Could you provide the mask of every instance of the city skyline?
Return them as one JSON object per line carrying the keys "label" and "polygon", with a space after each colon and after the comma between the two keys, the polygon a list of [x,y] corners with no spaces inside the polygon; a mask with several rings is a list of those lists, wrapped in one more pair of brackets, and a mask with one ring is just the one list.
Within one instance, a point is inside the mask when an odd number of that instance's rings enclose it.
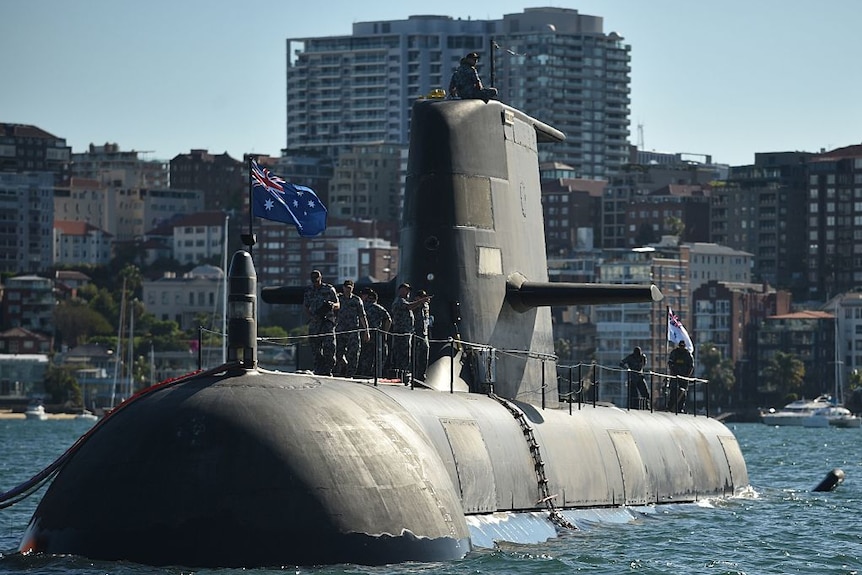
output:
{"label": "city skyline", "polygon": [[817,6],[804,1],[744,3],[736,0],[713,7],[668,0],[649,3],[588,1],[559,3],[528,3],[505,0],[488,9],[466,12],[464,5],[445,0],[430,5],[413,1],[360,4],[337,0],[327,5],[326,17],[306,6],[298,10],[288,2],[263,1],[250,10],[226,1],[169,3],[159,0],[146,4],[100,0],[69,4],[52,0],[14,0],[0,4],[0,70],[7,79],[0,91],[0,122],[33,124],[65,140],[78,153],[91,144],[118,143],[122,150],[145,151],[144,158],[165,160],[199,148],[240,158],[244,152],[278,155],[285,142],[285,72],[286,38],[351,35],[354,21],[401,20],[419,14],[447,15],[454,18],[495,19],[533,7],[552,5],[604,18],[604,32],[618,32],[632,48],[630,142],[637,145],[642,131],[645,150],[712,155],[714,161],[733,165],[752,164],[756,152],[829,149],[861,143],[862,117],[854,105],[862,84],[853,62],[859,43],[853,27],[862,15],[862,5],[850,0],[833,0]]}

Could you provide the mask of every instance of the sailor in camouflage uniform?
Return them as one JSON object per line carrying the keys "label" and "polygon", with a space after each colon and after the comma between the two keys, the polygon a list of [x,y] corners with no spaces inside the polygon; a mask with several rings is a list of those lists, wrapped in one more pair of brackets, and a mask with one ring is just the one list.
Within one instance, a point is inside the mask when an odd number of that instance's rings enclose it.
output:
{"label": "sailor in camouflage uniform", "polygon": [[414,343],[416,378],[424,381],[427,368],[429,352],[430,304],[428,300],[429,297],[425,290],[418,290],[416,299],[425,298],[426,301],[414,311]]}
{"label": "sailor in camouflage uniform", "polygon": [[304,292],[303,303],[308,320],[308,329],[310,344],[314,361],[314,373],[320,375],[331,375],[335,364],[335,314],[339,307],[338,297],[333,286],[322,282],[322,273],[318,270],[313,270],[310,275],[311,283]]}
{"label": "sailor in camouflage uniform", "polygon": [[360,351],[360,340],[367,342],[369,338],[367,321],[363,302],[359,296],[353,293],[354,285],[353,280],[346,280],[342,287],[342,293],[338,295],[339,303],[336,326],[336,369],[338,374],[353,378],[357,371]]}
{"label": "sailor in camouflage uniform", "polygon": [[497,97],[497,92],[496,88],[490,87],[484,87],[478,73],[476,66],[480,56],[475,52],[471,52],[461,59],[459,67],[454,72],[451,78],[449,87],[450,97],[464,99],[481,99],[486,102]]}
{"label": "sailor in camouflage uniform", "polygon": [[370,340],[364,342],[361,349],[357,374],[370,377],[374,375],[374,362],[378,343],[382,346],[377,375],[381,375],[383,367],[386,363],[388,352],[388,347],[385,342],[392,324],[392,319],[388,311],[378,303],[378,295],[372,288],[367,288],[362,292],[361,297],[364,303],[366,316],[369,329],[372,330]]}
{"label": "sailor in camouflage uniform", "polygon": [[395,299],[392,306],[392,329],[393,333],[392,352],[392,368],[398,372],[411,372],[411,356],[410,352],[414,327],[414,317],[413,310],[419,307],[429,300],[428,296],[411,300],[409,298],[411,287],[408,283],[402,283],[398,289],[398,295]]}

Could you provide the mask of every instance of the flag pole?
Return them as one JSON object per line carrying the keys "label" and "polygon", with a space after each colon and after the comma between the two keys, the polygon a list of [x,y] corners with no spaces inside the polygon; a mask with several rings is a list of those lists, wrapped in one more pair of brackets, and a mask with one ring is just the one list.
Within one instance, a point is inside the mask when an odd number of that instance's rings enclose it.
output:
{"label": "flag pole", "polygon": [[253,247],[256,242],[256,237],[253,230],[253,195],[252,172],[252,166],[253,156],[246,154],[247,164],[248,192],[249,229],[248,234],[241,234],[241,239],[244,245],[248,246],[248,251],[251,256]]}

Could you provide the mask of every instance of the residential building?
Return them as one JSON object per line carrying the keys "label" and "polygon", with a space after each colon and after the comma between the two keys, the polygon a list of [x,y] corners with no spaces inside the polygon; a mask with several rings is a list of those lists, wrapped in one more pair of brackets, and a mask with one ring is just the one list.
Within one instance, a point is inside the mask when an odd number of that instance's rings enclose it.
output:
{"label": "residential building", "polygon": [[631,70],[631,48],[618,33],[603,31],[603,17],[581,14],[575,9],[551,7],[527,8],[520,14],[505,14],[492,40],[501,48],[491,53],[494,60],[491,70],[486,69],[485,80],[497,87],[501,100],[564,132],[567,141],[538,149],[541,161],[558,161],[573,167],[579,177],[587,179],[608,179],[627,162],[628,152]]}
{"label": "residential building", "polygon": [[71,175],[96,181],[108,188],[135,188],[156,189],[169,187],[170,175],[167,162],[162,160],[145,159],[152,152],[136,151],[123,151],[117,143],[108,143],[97,145],[91,143],[86,152],[77,152],[72,154]]}
{"label": "residential building", "polygon": [[688,244],[690,259],[690,288],[692,293],[703,284],[711,280],[740,283],[750,283],[753,263],[753,254],[713,243],[703,242],[696,242]]}
{"label": "residential building", "polygon": [[0,273],[38,273],[47,272],[51,266],[53,250],[53,198],[54,174],[45,171],[13,173],[0,172]]}
{"label": "residential building", "polygon": [[53,314],[55,306],[54,287],[52,279],[33,275],[24,275],[9,278],[5,281],[2,305],[2,323],[5,328],[22,327],[35,332],[53,337]]}
{"label": "residential building", "polygon": [[655,242],[664,234],[678,234],[684,242],[705,242],[709,240],[709,213],[710,209],[709,198],[710,190],[708,186],[669,184],[646,194],[632,198],[624,212],[625,224],[624,242],[629,247],[645,245]]}
{"label": "residential building", "polygon": [[770,379],[763,373],[777,352],[785,353],[802,362],[805,370],[803,387],[797,394],[806,397],[813,397],[820,394],[832,394],[835,371],[835,316],[825,311],[805,310],[767,317],[757,331],[757,360],[758,392],[765,395],[773,394],[778,391]]}
{"label": "residential building", "polygon": [[813,155],[805,152],[756,153],[754,165],[731,167],[728,179],[720,185],[713,188],[710,218],[710,241],[755,255],[752,279],[792,291],[795,299],[802,301],[808,298],[806,267],[809,240],[806,236],[806,165]]}
{"label": "residential building", "polygon": [[221,269],[211,265],[200,265],[178,278],[174,272],[167,272],[162,278],[142,282],[143,298],[147,311],[159,319],[175,321],[184,330],[194,330],[201,326],[219,333],[226,333],[223,323],[224,313],[225,276]]}
{"label": "residential building", "polygon": [[595,225],[601,218],[602,195],[606,182],[602,180],[589,180],[575,177],[575,170],[569,166],[556,162],[540,164],[540,177],[546,248],[549,257],[564,256],[569,253],[590,250],[600,244],[601,238],[595,234],[601,232],[601,228]]}
{"label": "residential building", "polygon": [[26,404],[30,398],[44,396],[44,387],[43,383],[46,372],[49,366],[49,358],[47,354],[39,353],[20,353],[16,354],[0,353],[0,404],[6,405],[15,404]]}
{"label": "residential building", "polygon": [[329,201],[326,205],[329,215],[340,218],[366,218],[400,223],[401,211],[400,148],[396,146],[379,144],[347,147],[338,157],[329,189]]}
{"label": "residential building", "polygon": [[110,263],[112,255],[113,239],[112,235],[97,227],[85,222],[79,221],[54,220],[54,241],[53,262],[54,266],[77,265],[81,264],[98,266]]}
{"label": "residential building", "polygon": [[[631,164],[623,166],[620,172],[611,177],[604,191],[602,206],[602,220],[595,225],[601,227],[602,247],[610,249],[626,249],[651,242],[649,236],[655,241],[662,235],[679,232],[667,229],[668,222],[661,217],[671,216],[678,219],[689,216],[683,210],[682,201],[703,202],[702,197],[697,197],[697,190],[705,190],[716,174],[716,166],[709,164],[699,164],[687,162],[673,165],[657,164]],[[636,224],[627,220],[633,214],[638,215],[642,208],[633,208],[632,204],[663,188],[667,188],[650,201],[655,202],[665,202],[677,204],[666,213],[652,215],[652,207],[643,208],[645,213]],[[697,225],[689,225],[686,221],[682,237],[687,241],[703,240],[709,242],[709,237],[691,237],[684,235],[687,228],[690,236],[694,230],[701,235],[703,225],[699,218]],[[695,200],[683,200],[686,196],[690,198],[695,191]],[[646,225],[646,233],[640,233]]]}
{"label": "residential building", "polygon": [[207,211],[187,215],[167,225],[172,229],[172,258],[183,264],[200,263],[208,261],[222,263],[225,258],[225,243],[227,239],[227,214],[222,211]]}
{"label": "residential building", "polygon": [[228,154],[210,154],[206,149],[193,149],[187,154],[179,154],[170,161],[170,185],[171,189],[201,190],[203,194],[203,209],[208,211],[221,210],[238,210],[242,207],[243,198],[248,192],[249,173],[247,163],[233,158]]}
{"label": "residential building", "polygon": [[[810,298],[821,300],[852,289],[862,284],[862,144],[840,148],[811,157],[807,165],[808,178],[807,187],[807,239],[807,273]],[[801,235],[794,227],[790,234]]]}
{"label": "residential building", "polygon": [[0,333],[0,354],[49,354],[51,351],[51,339],[41,334],[34,332],[22,327],[13,327]]}
{"label": "residential building", "polygon": [[52,184],[60,184],[66,181],[70,175],[70,165],[71,147],[66,145],[66,140],[53,135],[36,126],[31,125],[7,123],[0,123],[0,172],[50,172],[53,176]]}
{"label": "residential building", "polygon": [[[692,331],[700,345],[709,343],[715,346],[722,358],[732,361],[736,382],[730,397],[733,403],[752,402],[757,399],[757,367],[758,349],[756,331],[766,318],[791,313],[791,295],[789,291],[775,289],[767,284],[755,284],[744,282],[710,279],[692,288],[693,321],[691,325]],[[692,266],[695,259],[692,255]]]}
{"label": "residential building", "polygon": [[[287,39],[287,110],[286,149],[326,150],[334,157],[345,147],[380,143],[407,147],[412,102],[438,88],[447,88],[451,75],[466,52],[480,52],[479,70],[486,84],[498,86],[501,100],[567,133],[567,141],[539,150],[543,161],[557,160],[574,167],[579,177],[590,179],[606,178],[627,161],[630,95],[630,48],[617,33],[604,33],[602,17],[582,15],[575,10],[558,8],[529,8],[520,14],[509,14],[498,20],[465,20],[442,16],[411,16],[406,20],[354,22],[351,35]],[[490,49],[492,38],[501,49]]]}
{"label": "residential building", "polygon": [[54,219],[59,220],[83,222],[112,234],[117,234],[117,208],[114,189],[93,179],[73,175],[65,185],[55,186],[54,191]]}
{"label": "residential building", "polygon": [[862,292],[859,287],[852,291],[840,294],[830,299],[824,306],[822,310],[832,314],[837,318],[836,333],[836,352],[834,360],[837,369],[832,381],[843,388],[844,393],[848,391],[852,375],[862,372]]}
{"label": "residential building", "polygon": [[142,239],[147,231],[176,217],[203,211],[203,192],[198,190],[162,189],[134,189],[119,189],[114,192],[117,209],[117,224],[115,238],[117,242],[130,242]]}

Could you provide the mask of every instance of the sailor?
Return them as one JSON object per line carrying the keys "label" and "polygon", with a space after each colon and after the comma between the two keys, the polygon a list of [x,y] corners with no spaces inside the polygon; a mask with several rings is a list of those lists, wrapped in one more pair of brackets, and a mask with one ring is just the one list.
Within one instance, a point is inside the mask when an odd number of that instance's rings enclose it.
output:
{"label": "sailor", "polygon": [[[357,374],[366,376],[380,375],[387,360],[388,350],[386,343],[386,336],[392,324],[392,319],[388,311],[378,303],[378,294],[371,288],[364,288],[359,296],[363,299],[368,326],[372,332],[370,340],[363,342],[361,349]],[[378,345],[382,346],[376,375],[374,371],[374,362]]]}
{"label": "sailor", "polygon": [[449,87],[450,97],[464,99],[481,99],[486,102],[497,97],[497,89],[492,87],[488,88],[484,87],[478,73],[476,68],[479,58],[478,52],[470,52],[465,57],[460,60],[460,65],[452,74]]}
{"label": "sailor", "polygon": [[419,290],[416,295],[416,299],[422,299],[426,301],[414,311],[414,341],[415,361],[414,359],[416,373],[413,375],[418,379],[424,381],[429,357],[429,346],[430,308],[430,297],[425,290]]}
{"label": "sailor", "polygon": [[335,313],[339,308],[339,302],[335,289],[331,284],[323,283],[321,271],[313,270],[310,275],[311,284],[306,287],[303,298],[303,305],[308,321],[308,331],[312,353],[314,360],[314,373],[320,375],[331,375],[335,364]]}
{"label": "sailor", "polygon": [[336,368],[339,375],[350,377],[356,376],[360,352],[360,341],[367,342],[369,338],[367,319],[363,302],[359,296],[353,293],[355,283],[349,279],[343,282],[342,293],[338,295],[339,307],[335,329],[336,333]]}
{"label": "sailor", "polygon": [[410,351],[415,322],[413,310],[423,305],[431,297],[417,298],[410,301],[411,286],[407,283],[401,283],[398,288],[398,294],[391,307],[393,337],[392,346],[392,367],[401,378],[406,373],[410,371],[411,356]]}
{"label": "sailor", "polygon": [[674,411],[678,413],[685,412],[688,381],[686,378],[691,377],[694,369],[693,364],[693,357],[687,348],[684,340],[680,340],[676,348],[671,351],[668,357],[668,363],[670,374],[674,376],[671,388],[671,394],[668,400],[667,411]]}
{"label": "sailor", "polygon": [[628,401],[630,409],[639,409],[644,405],[648,405],[649,396],[649,392],[647,388],[643,371],[647,363],[647,356],[644,354],[639,346],[635,346],[633,352],[620,361],[620,367],[624,367],[628,369]]}

